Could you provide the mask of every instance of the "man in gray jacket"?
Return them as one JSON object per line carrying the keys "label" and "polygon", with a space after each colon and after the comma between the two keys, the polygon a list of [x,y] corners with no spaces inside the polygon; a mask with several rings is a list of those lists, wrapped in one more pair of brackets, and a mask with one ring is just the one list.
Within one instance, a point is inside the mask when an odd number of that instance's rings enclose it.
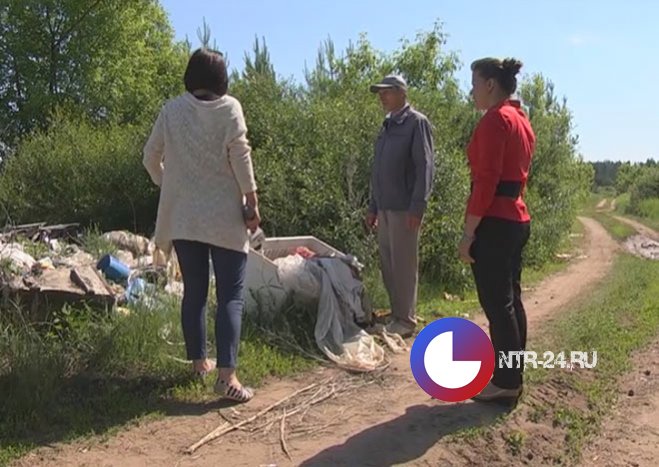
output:
{"label": "man in gray jacket", "polygon": [[401,76],[389,75],[380,82],[371,86],[370,91],[378,94],[383,107],[387,114],[375,143],[375,154],[371,175],[370,199],[366,223],[372,230],[377,228],[382,276],[389,296],[393,320],[386,327],[387,331],[406,337],[413,335],[417,324],[416,307],[418,284],[418,257],[420,229],[432,188],[434,172],[434,149],[431,126],[426,116],[412,108],[407,100],[407,83]]}

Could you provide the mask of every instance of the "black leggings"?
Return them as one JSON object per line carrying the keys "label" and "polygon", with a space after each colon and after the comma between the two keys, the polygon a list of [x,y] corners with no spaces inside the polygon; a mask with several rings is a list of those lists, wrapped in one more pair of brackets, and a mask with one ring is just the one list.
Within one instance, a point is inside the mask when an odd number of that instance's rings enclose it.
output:
{"label": "black leggings", "polygon": [[512,368],[501,368],[499,364],[500,352],[521,351],[526,350],[527,329],[526,316],[521,297],[521,288],[522,252],[530,236],[530,223],[522,223],[496,218],[484,217],[475,232],[476,238],[471,248],[471,255],[475,262],[471,266],[476,284],[479,301],[489,322],[491,340],[495,351],[495,368],[492,383],[500,388],[511,389],[518,388],[522,383],[523,361],[521,361],[521,368],[517,368],[517,360]]}

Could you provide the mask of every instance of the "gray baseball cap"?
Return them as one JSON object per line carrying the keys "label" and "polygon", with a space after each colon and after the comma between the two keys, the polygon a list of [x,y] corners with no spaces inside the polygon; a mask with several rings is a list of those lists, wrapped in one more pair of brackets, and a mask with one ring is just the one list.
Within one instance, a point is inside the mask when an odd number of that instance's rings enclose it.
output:
{"label": "gray baseball cap", "polygon": [[379,83],[371,85],[369,90],[373,93],[377,93],[381,89],[393,88],[396,87],[405,90],[407,89],[407,84],[405,80],[402,76],[398,75],[388,75],[382,79]]}

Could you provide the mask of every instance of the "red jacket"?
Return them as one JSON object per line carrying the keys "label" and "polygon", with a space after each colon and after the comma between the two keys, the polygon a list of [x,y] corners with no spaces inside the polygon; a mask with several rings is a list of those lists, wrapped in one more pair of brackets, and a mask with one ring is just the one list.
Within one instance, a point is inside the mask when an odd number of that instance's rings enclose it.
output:
{"label": "red jacket", "polygon": [[[496,217],[526,223],[530,218],[523,196],[536,140],[528,118],[520,107],[519,101],[507,100],[496,106],[490,108],[478,123],[467,149],[467,153],[471,172],[472,190],[467,207],[467,213],[480,217]],[[520,196],[516,198],[495,195],[498,183],[502,181],[521,182]]]}

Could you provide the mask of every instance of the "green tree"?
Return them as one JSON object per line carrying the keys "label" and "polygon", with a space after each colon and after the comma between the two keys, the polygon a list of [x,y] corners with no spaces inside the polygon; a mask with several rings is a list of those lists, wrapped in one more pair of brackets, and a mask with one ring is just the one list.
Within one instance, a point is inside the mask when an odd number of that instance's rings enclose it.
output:
{"label": "green tree", "polygon": [[185,45],[173,43],[173,32],[163,8],[154,0],[3,0],[0,4],[0,128],[5,143],[13,145],[19,137],[45,125],[51,112],[59,106],[88,116],[94,121],[137,122],[152,114],[164,98],[182,90],[181,77],[188,51]]}
{"label": "green tree", "polygon": [[593,171],[582,159],[576,150],[578,139],[572,132],[572,118],[565,99],[561,101],[555,96],[553,84],[540,75],[535,75],[529,81],[522,83],[520,93],[526,107],[537,138],[536,148],[529,177],[527,197],[530,212],[533,218],[532,235],[525,259],[532,264],[540,264],[548,260],[558,247],[565,234],[569,231],[579,205],[586,195],[592,183]]}
{"label": "green tree", "polygon": [[85,116],[72,116],[58,111],[53,114],[47,129],[35,131],[21,141],[16,156],[8,159],[0,184],[0,212],[6,211],[10,217],[6,220],[18,223],[37,221],[53,223],[79,222],[86,225],[95,224],[104,229],[127,228],[133,231],[149,234],[155,219],[158,195],[157,189],[145,174],[141,161],[141,149],[146,139],[148,128],[125,124],[92,125]]}
{"label": "green tree", "polygon": [[616,176],[615,183],[616,192],[619,194],[627,193],[637,180],[643,171],[642,165],[638,164],[633,164],[629,162],[621,163]]}
{"label": "green tree", "polygon": [[[441,25],[402,44],[395,52],[386,54],[374,49],[364,34],[339,55],[330,39],[321,45],[314,68],[306,70],[306,82],[301,85],[276,75],[265,40],[255,40],[253,50],[245,56],[243,72],[232,72],[229,92],[240,100],[244,109],[260,194],[265,233],[270,236],[314,235],[344,251],[354,253],[373,270],[378,266],[375,238],[363,228],[375,138],[384,117],[378,98],[369,92],[369,85],[391,72],[403,74],[410,84],[409,101],[431,120],[436,150],[436,179],[420,244],[423,278],[453,290],[470,284],[469,269],[457,259],[456,248],[461,232],[469,182],[465,149],[479,117],[467,95],[460,89],[455,74],[460,64],[456,55],[447,51]],[[102,104],[113,111],[100,114],[87,104],[98,96],[85,97],[77,105],[86,112],[58,113],[50,129],[36,131],[25,139],[7,165],[0,189],[0,201],[17,223],[46,220],[102,223],[103,227],[136,229],[150,234],[158,195],[140,164],[140,151],[156,110],[180,82],[184,61],[179,68],[153,77],[153,85],[140,88],[142,81],[135,82],[136,90],[110,87],[118,93]],[[534,221],[532,240],[525,259],[531,264],[539,264],[551,257],[570,228],[580,199],[592,182],[592,166],[579,158],[568,105],[555,97],[552,85],[539,75],[521,84],[521,93],[538,138],[527,198]],[[155,64],[163,64],[159,53],[133,47],[122,48],[126,53],[140,49]],[[203,44],[210,44],[210,30],[206,25],[199,37]],[[133,99],[145,103],[145,109],[133,108]],[[71,96],[87,96],[74,87]],[[107,0],[108,4],[117,5],[121,0]],[[175,44],[165,46],[177,53]],[[52,148],[46,155],[41,148]]]}
{"label": "green tree", "polygon": [[631,186],[630,189],[630,200],[629,209],[631,213],[638,215],[642,215],[640,208],[641,203],[645,200],[654,199],[659,199],[659,167],[650,164],[649,166],[645,166],[640,170],[637,178]]}

